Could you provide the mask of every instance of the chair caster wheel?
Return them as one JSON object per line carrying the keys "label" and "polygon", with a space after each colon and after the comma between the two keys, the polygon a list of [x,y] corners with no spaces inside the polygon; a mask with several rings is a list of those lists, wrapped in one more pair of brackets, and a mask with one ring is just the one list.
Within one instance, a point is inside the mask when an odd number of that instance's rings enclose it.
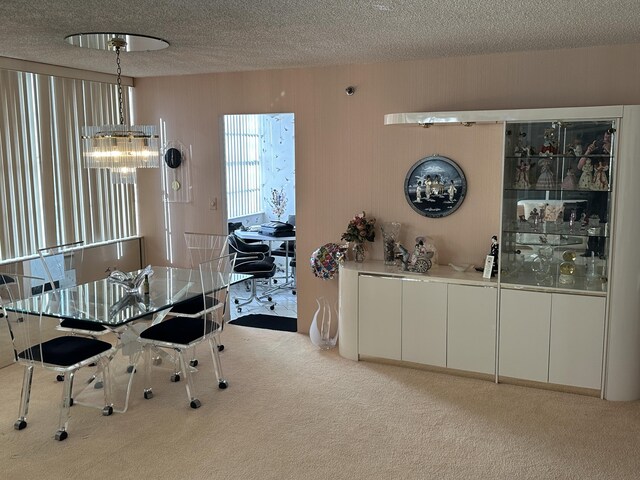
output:
{"label": "chair caster wheel", "polygon": [[292,294],[295,295],[297,294],[296,290],[292,290]]}
{"label": "chair caster wheel", "polygon": [[228,386],[228,382],[225,380],[221,380],[218,385],[219,389],[226,389]]}
{"label": "chair caster wheel", "polygon": [[180,375],[178,374],[174,374],[170,376],[170,381],[175,383],[180,381]]}
{"label": "chair caster wheel", "polygon": [[192,367],[197,367],[198,363],[198,360],[196,359],[192,359],[191,361],[190,359],[189,365]]}
{"label": "chair caster wheel", "polygon": [[268,302],[271,302],[272,301],[272,297],[270,296],[268,297],[267,298]]}
{"label": "chair caster wheel", "polygon": [[62,374],[60,374],[56,376],[56,380],[59,382],[63,382],[64,380],[64,375]]}
{"label": "chair caster wheel", "polygon": [[268,308],[273,311],[275,309],[275,305],[272,305]]}
{"label": "chair caster wheel", "polygon": [[143,395],[145,399],[149,399],[153,398],[153,393],[151,389],[147,390],[145,390]]}
{"label": "chair caster wheel", "polygon": [[236,305],[239,304],[239,300],[238,299],[234,299],[234,302]]}
{"label": "chair caster wheel", "polygon": [[225,345],[220,344],[222,345],[218,345],[218,347],[217,347],[219,352],[223,351],[225,347],[223,346]]}
{"label": "chair caster wheel", "polygon": [[25,429],[27,427],[27,423],[26,420],[17,420],[14,424],[14,429],[19,430]]}
{"label": "chair caster wheel", "polygon": [[105,416],[111,416],[113,413],[113,407],[109,405],[110,406],[107,406],[103,407],[102,411],[102,415]]}
{"label": "chair caster wheel", "polygon": [[102,389],[103,387],[103,382],[101,381],[97,381],[94,385],[94,389]]}
{"label": "chair caster wheel", "polygon": [[127,373],[135,373],[135,369],[134,365],[131,365],[127,366]]}
{"label": "chair caster wheel", "polygon": [[192,409],[196,409],[200,407],[201,406],[201,402],[197,399],[195,399],[190,402],[190,406]]}
{"label": "chair caster wheel", "polygon": [[161,357],[155,357],[154,359],[153,357],[152,364],[155,366],[161,365],[163,360],[162,359]]}
{"label": "chair caster wheel", "polygon": [[237,307],[237,309],[236,309],[238,313],[241,313],[242,312],[242,308],[241,307]]}
{"label": "chair caster wheel", "polygon": [[60,430],[56,432],[55,436],[55,440],[59,441],[63,441],[64,440],[68,437],[68,433],[65,431]]}
{"label": "chair caster wheel", "polygon": [[278,280],[277,279],[273,279],[273,283],[276,284],[278,283]]}

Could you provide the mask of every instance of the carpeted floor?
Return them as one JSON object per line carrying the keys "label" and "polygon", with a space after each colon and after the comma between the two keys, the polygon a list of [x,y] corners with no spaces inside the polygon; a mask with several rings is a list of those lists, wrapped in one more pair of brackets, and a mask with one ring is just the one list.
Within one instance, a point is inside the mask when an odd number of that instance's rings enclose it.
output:
{"label": "carpeted floor", "polygon": [[36,373],[28,428],[20,432],[13,430],[23,370],[15,365],[0,370],[0,477],[10,479],[48,478],[81,479],[223,479],[227,480],[446,479],[498,480],[595,479],[636,480],[640,471],[640,402],[614,403],[590,397],[534,389],[369,362],[352,362],[339,356],[337,350],[320,351],[303,335],[229,325],[223,333],[222,365],[230,388],[218,390],[211,369],[211,358],[204,349],[198,349],[199,371],[193,376],[202,407],[195,411],[188,407],[184,382],[170,383],[166,369],[154,368],[152,380],[155,396],[150,400],[142,399],[141,375],[136,374],[129,412],[103,417],[98,410],[74,405],[68,439],[60,444],[53,440],[61,388],[49,371]]}
{"label": "carpeted floor", "polygon": [[235,319],[228,322],[236,325],[257,328],[291,332],[297,332],[297,319],[295,318],[274,315],[258,314],[249,314]]}

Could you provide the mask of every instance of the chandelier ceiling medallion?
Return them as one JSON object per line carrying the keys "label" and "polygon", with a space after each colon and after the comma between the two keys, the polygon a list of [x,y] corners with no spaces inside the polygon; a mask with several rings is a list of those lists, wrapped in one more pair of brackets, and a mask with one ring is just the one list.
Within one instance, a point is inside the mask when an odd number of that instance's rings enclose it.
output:
{"label": "chandelier ceiling medallion", "polygon": [[110,170],[112,183],[136,183],[136,168],[157,168],[160,164],[160,142],[157,125],[130,125],[125,121],[122,88],[120,51],[153,50],[167,47],[168,43],[164,40],[136,35],[98,33],[96,34],[77,34],[66,37],[66,42],[82,47],[114,50],[116,54],[119,125],[86,126],[82,128],[82,150],[86,168],[104,168]]}

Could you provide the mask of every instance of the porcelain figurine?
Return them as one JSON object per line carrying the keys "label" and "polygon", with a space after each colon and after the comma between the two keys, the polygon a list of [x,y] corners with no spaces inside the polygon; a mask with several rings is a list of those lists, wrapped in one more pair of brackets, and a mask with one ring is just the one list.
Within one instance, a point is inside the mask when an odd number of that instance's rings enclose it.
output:
{"label": "porcelain figurine", "polygon": [[562,189],[567,190],[575,190],[577,187],[577,180],[574,171],[570,167],[567,171],[566,175],[562,182],[561,187]]}
{"label": "porcelain figurine", "polygon": [[556,184],[556,180],[551,168],[552,160],[547,158],[543,158],[538,162],[541,172],[536,183],[536,188],[546,190],[555,188]]}

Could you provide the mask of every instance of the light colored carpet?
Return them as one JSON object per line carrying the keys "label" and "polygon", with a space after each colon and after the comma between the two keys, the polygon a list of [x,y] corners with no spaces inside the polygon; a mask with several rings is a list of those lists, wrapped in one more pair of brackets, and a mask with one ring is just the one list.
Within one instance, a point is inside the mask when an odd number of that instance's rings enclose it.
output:
{"label": "light colored carpet", "polygon": [[61,389],[50,372],[35,375],[28,428],[19,432],[12,429],[18,406],[22,369],[14,365],[0,370],[0,465],[2,478],[129,479],[500,479],[638,479],[640,474],[640,402],[612,403],[589,397],[533,389],[367,362],[354,362],[341,358],[336,351],[322,352],[313,347],[306,336],[230,325],[224,333],[223,367],[231,386],[225,391],[216,389],[208,357],[200,350],[201,370],[195,376],[203,406],[198,410],[189,409],[183,383],[169,383],[166,370],[154,370],[154,399],[142,400],[140,374],[136,374],[132,403],[128,412],[103,418],[98,410],[74,405],[68,439],[60,443],[52,439],[58,416],[52,405],[57,404]]}

